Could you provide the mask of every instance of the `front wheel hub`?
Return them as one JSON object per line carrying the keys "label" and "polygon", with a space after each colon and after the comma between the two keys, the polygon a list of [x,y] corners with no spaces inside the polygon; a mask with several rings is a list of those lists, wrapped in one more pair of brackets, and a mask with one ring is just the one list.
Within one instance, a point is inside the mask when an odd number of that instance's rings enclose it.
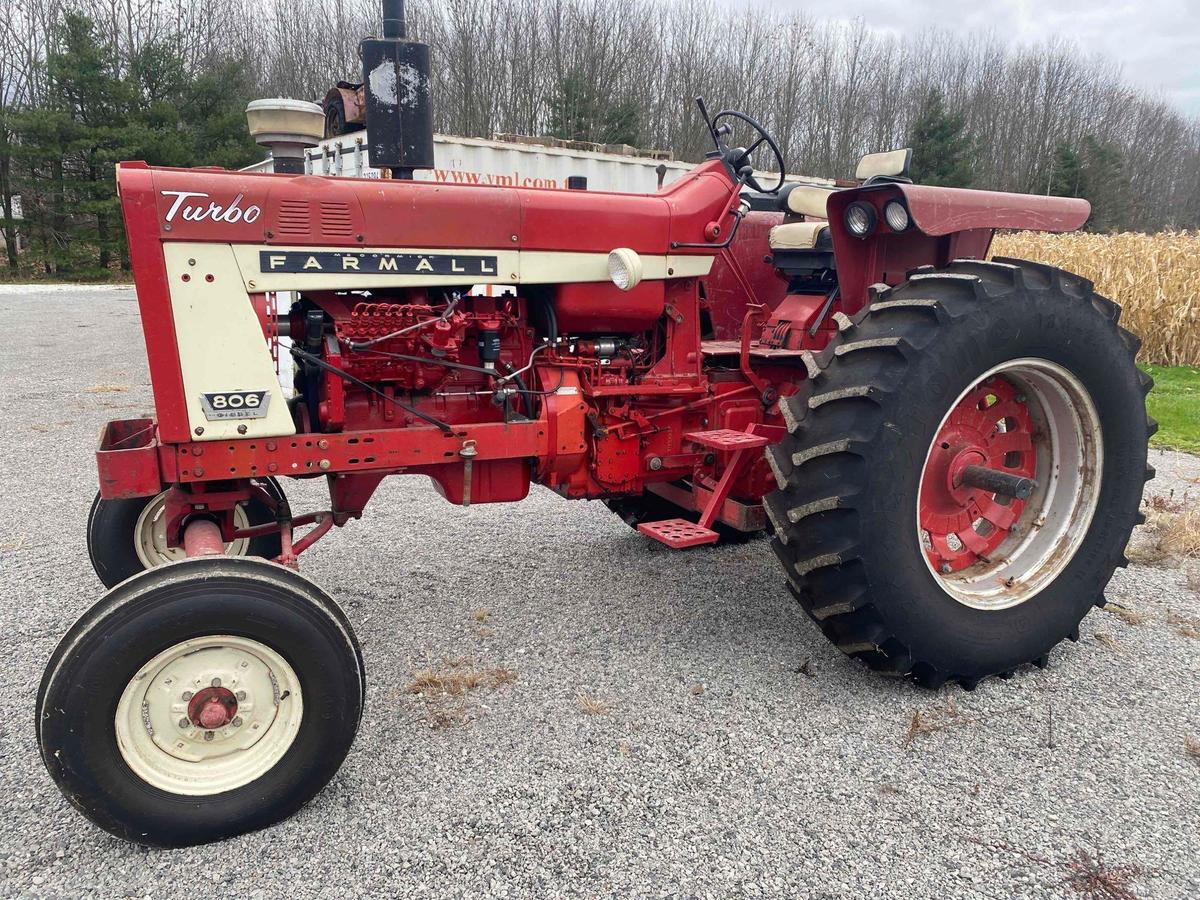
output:
{"label": "front wheel hub", "polygon": [[238,707],[237,697],[228,688],[211,686],[195,693],[188,706],[188,718],[197,727],[209,730],[219,729],[230,723],[235,719]]}

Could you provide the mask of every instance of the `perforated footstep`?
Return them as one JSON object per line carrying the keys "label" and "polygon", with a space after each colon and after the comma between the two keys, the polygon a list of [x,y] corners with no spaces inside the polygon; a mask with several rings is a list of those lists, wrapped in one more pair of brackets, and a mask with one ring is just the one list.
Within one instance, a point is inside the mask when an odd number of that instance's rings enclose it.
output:
{"label": "perforated footstep", "polygon": [[767,437],[742,431],[727,429],[718,429],[709,431],[686,433],[685,438],[694,443],[713,449],[724,451],[733,451],[743,449],[749,449],[766,446],[771,441]]}
{"label": "perforated footstep", "polygon": [[671,519],[639,524],[638,529],[641,533],[674,549],[680,549],[714,543],[720,538],[717,532],[681,518]]}

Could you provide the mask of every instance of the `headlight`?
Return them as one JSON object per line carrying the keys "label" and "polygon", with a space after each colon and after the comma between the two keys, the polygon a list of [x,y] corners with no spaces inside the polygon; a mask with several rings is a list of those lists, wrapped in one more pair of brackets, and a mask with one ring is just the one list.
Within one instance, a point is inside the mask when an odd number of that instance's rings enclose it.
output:
{"label": "headlight", "polygon": [[628,248],[617,248],[610,253],[608,259],[608,268],[609,276],[614,285],[623,291],[630,291],[641,282],[643,275],[643,266],[642,261],[638,253]]}
{"label": "headlight", "polygon": [[904,204],[896,200],[886,203],[884,211],[885,219],[890,229],[894,232],[900,232],[904,231],[909,227],[911,220],[908,212]]}
{"label": "headlight", "polygon": [[866,238],[876,229],[877,215],[873,206],[864,202],[856,202],[849,205],[844,212],[844,225],[853,236],[860,238]]}

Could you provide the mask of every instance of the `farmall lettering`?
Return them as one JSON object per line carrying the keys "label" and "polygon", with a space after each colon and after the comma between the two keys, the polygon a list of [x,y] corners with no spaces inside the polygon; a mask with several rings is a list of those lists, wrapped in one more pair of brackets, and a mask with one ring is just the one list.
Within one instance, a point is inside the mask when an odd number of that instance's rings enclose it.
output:
{"label": "farmall lettering", "polygon": [[491,277],[497,274],[497,256],[482,255],[348,252],[306,252],[286,251],[280,252],[260,251],[260,268],[261,272],[302,273],[340,273],[466,276]]}
{"label": "farmall lettering", "polygon": [[243,193],[238,193],[227,205],[211,200],[209,193],[182,191],[164,191],[161,195],[174,199],[165,216],[166,223],[172,223],[176,218],[190,222],[210,221],[231,224],[255,222],[261,216],[261,207],[252,204],[242,207]]}

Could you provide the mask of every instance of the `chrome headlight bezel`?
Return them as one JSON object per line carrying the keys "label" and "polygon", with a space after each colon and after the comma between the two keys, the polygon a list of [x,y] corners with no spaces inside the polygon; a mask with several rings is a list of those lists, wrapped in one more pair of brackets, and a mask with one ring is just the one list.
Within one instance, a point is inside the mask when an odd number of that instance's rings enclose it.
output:
{"label": "chrome headlight bezel", "polygon": [[912,226],[911,214],[904,203],[898,199],[887,201],[884,208],[884,218],[890,230],[898,234],[907,230]]}
{"label": "chrome headlight bezel", "polygon": [[878,213],[873,205],[865,201],[855,201],[848,205],[843,212],[843,224],[847,232],[852,236],[859,239],[866,239],[874,233],[878,225]]}

